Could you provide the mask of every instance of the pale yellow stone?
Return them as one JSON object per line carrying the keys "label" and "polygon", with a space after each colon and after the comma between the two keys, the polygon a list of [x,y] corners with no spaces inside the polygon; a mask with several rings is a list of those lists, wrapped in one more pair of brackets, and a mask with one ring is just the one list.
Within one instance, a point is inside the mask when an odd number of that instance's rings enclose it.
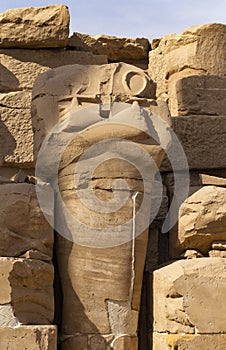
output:
{"label": "pale yellow stone", "polygon": [[[22,256],[42,260],[42,259],[51,261],[52,257],[53,241],[53,229],[47,221],[43,214],[38,202],[35,186],[30,184],[23,183],[0,185],[0,256],[17,257]],[[49,209],[53,204],[53,193],[50,188],[51,187],[46,186],[45,190],[48,194],[49,202]]]}
{"label": "pale yellow stone", "polygon": [[212,243],[217,240],[226,240],[226,189],[214,186],[205,186],[186,199],[184,203],[182,204],[179,212],[178,227],[178,234],[172,232],[171,237],[171,248],[173,256],[177,256],[181,252],[186,249],[198,249],[201,253],[206,254],[211,248]]}
{"label": "pale yellow stone", "polygon": [[198,76],[194,75],[192,76],[186,77],[175,81],[175,83],[170,83],[168,92],[169,96],[169,105],[172,116],[195,115],[226,115],[226,76],[204,76],[206,75]]}
{"label": "pale yellow stone", "polygon": [[157,84],[157,97],[164,99],[168,98],[168,91],[169,85],[184,77],[195,75],[209,75],[224,76],[226,72],[225,58],[226,54],[225,45],[226,29],[226,25],[222,24],[207,24],[188,28],[180,34],[173,34],[165,36],[159,41],[157,46],[149,55],[149,73],[151,77]]}
{"label": "pale yellow stone", "polygon": [[153,286],[154,296],[154,331],[162,333],[186,333],[184,334],[203,333],[209,334],[216,333],[225,333],[226,322],[225,321],[226,307],[224,302],[226,289],[226,263],[225,259],[217,258],[200,258],[202,259],[179,260],[159,269],[154,272],[154,282]]}
{"label": "pale yellow stone", "polygon": [[13,164],[16,165],[23,164],[23,166],[28,168],[33,166],[33,135],[30,112],[31,93],[27,92],[12,92],[7,94],[0,94],[1,115],[0,124],[0,132],[1,136],[0,141],[0,163],[5,166]]}
{"label": "pale yellow stone", "polygon": [[204,174],[200,174],[200,178],[202,183],[202,185],[210,185],[226,187],[226,178],[216,176],[212,176]]}
{"label": "pale yellow stone", "polygon": [[53,282],[54,273],[52,264],[36,260],[29,259],[13,258],[6,258],[0,257],[0,282],[1,286],[0,301],[0,306],[11,305],[12,311],[11,313],[10,308],[5,316],[1,313],[0,318],[0,324],[3,325],[7,322],[12,321],[27,325],[32,324],[42,325],[49,324],[53,322],[54,311]]}
{"label": "pale yellow stone", "polygon": [[67,39],[69,34],[69,23],[70,19],[68,9],[65,5],[52,5],[51,6],[41,7],[15,8],[0,14],[0,24],[1,28],[0,43],[0,48],[46,48],[65,47],[67,43]]}
{"label": "pale yellow stone", "polygon": [[226,338],[225,334],[216,334],[202,335],[198,334],[194,335],[178,334],[166,334],[154,333],[153,338],[153,350],[189,350],[210,349],[225,350],[226,346]]}
{"label": "pale yellow stone", "polygon": [[89,52],[83,52],[60,49],[56,50],[47,50],[43,49],[37,50],[19,49],[15,50],[3,49],[0,52],[0,62],[1,60],[0,71],[1,79],[0,84],[0,88],[2,92],[14,91],[23,89],[27,90],[31,90],[36,79],[39,74],[47,71],[51,68],[55,68],[61,66],[76,64],[93,65],[106,64],[107,60],[106,56],[100,55],[94,55]]}
{"label": "pale yellow stone", "polygon": [[149,43],[148,39],[142,38],[126,38],[111,36],[104,35],[100,35],[90,36],[92,35],[77,33],[76,31],[68,41],[68,45],[82,51],[90,51],[95,54],[99,54],[106,55],[110,62],[114,62],[121,61],[136,65],[142,68],[147,69],[148,61]]}
{"label": "pale yellow stone", "polygon": [[[190,170],[220,169],[226,169],[226,157],[224,156],[226,151],[226,116],[191,115],[189,116],[180,116],[172,118],[172,128],[179,139],[185,153]],[[184,157],[182,153],[178,153],[176,148],[174,152],[175,165],[173,171],[180,170],[184,170]],[[161,171],[166,172],[172,171],[172,167],[168,161],[164,160],[161,167]],[[174,145],[170,146],[173,148]]]}
{"label": "pale yellow stone", "polygon": [[15,328],[0,328],[0,349],[15,350],[23,349],[30,350],[57,350],[57,330],[56,326],[22,326]]}

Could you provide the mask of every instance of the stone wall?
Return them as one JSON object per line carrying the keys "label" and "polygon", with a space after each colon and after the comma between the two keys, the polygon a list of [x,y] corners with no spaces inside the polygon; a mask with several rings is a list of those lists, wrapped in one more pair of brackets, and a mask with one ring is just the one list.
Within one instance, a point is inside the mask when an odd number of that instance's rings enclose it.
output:
{"label": "stone wall", "polygon": [[[32,8],[11,10],[0,15],[0,268],[0,349],[54,350],[59,349],[110,350],[180,350],[211,349],[224,350],[226,346],[226,314],[224,298],[226,274],[226,103],[226,26],[222,24],[210,24],[188,28],[180,34],[173,34],[151,42],[144,38],[131,39],[75,33],[69,38],[69,13],[65,5],[56,5],[43,8]],[[173,199],[177,177],[183,184],[186,165],[178,152],[175,163],[170,162],[169,151],[159,166],[163,185],[162,203],[158,215],[149,227],[146,260],[137,265],[136,298],[136,308],[131,310],[131,324],[135,332],[118,339],[112,336],[106,321],[112,311],[114,318],[112,326],[117,334],[124,329],[128,330],[121,320],[123,305],[110,304],[117,298],[113,291],[116,275],[124,276],[120,283],[127,288],[126,281],[131,279],[129,248],[123,247],[124,261],[119,248],[110,264],[115,266],[112,278],[106,274],[106,262],[112,255],[111,251],[94,253],[89,249],[70,247],[54,231],[46,219],[50,213],[40,209],[36,191],[35,165],[37,152],[45,136],[55,124],[69,112],[84,107],[108,101],[110,95],[116,101],[131,103],[135,101],[168,123],[179,139],[186,155],[190,174],[189,192],[179,210],[177,205],[171,215],[178,217],[178,222],[166,233],[162,233],[162,227]],[[104,170],[94,181],[95,188],[105,196],[113,187]],[[59,174],[63,191],[70,189],[71,170],[69,166]],[[46,183],[44,189],[52,211],[55,203],[53,189]],[[103,303],[92,309],[96,299],[89,300],[92,288],[103,296]],[[130,170],[122,166],[133,189],[139,187]],[[137,260],[143,260],[143,245],[142,240],[137,242]],[[141,277],[143,272],[143,280],[138,329],[136,324],[140,301]],[[90,84],[89,76],[98,76],[101,85]],[[88,326],[75,334],[73,326],[79,327],[79,320]],[[105,294],[113,292],[108,304],[109,310],[105,309]],[[126,300],[125,291],[120,284],[117,291]],[[70,301],[66,313],[63,306],[65,297]],[[90,276],[79,273],[85,265]],[[104,279],[105,290],[100,290],[100,278]],[[142,136],[133,134],[130,139],[141,140]],[[141,89],[139,80],[131,79],[138,76],[143,78]],[[110,88],[111,76],[115,77],[114,86]],[[79,275],[73,280],[69,280],[75,272]],[[56,84],[47,85],[51,78]],[[64,255],[69,261],[65,265]],[[140,337],[138,345],[136,334]],[[85,287],[81,288],[83,279]]]}

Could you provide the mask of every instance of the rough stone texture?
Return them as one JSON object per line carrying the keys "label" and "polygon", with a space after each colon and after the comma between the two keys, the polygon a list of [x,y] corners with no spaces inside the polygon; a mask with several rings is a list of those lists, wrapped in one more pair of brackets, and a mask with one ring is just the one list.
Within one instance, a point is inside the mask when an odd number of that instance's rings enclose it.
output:
{"label": "rough stone texture", "polygon": [[0,348],[6,350],[50,350],[57,350],[57,330],[55,326],[21,326],[16,328],[0,328]]}
{"label": "rough stone texture", "polygon": [[[137,330],[143,272],[146,252],[150,207],[149,202],[142,214],[142,221],[148,224],[133,241],[133,235],[139,228],[140,220],[135,218],[144,196],[144,192],[150,193],[151,187],[144,188],[144,181],[150,185],[154,179],[155,170],[153,166],[149,166],[144,173],[149,175],[143,178],[135,166],[138,155],[134,149],[132,163],[127,161],[128,146],[123,154],[123,159],[111,156],[112,144],[104,148],[103,153],[107,156],[106,161],[99,161],[99,153],[89,156],[89,169],[96,169],[91,177],[86,180],[84,167],[74,169],[75,166],[83,165],[83,160],[79,159],[89,148],[101,141],[117,138],[130,140],[132,144],[147,151],[159,166],[164,156],[164,152],[157,142],[145,132],[151,124],[155,133],[162,140],[161,129],[154,123],[155,117],[142,110],[135,104],[119,105],[113,103],[110,117],[97,105],[100,93],[102,102],[119,101],[125,102],[151,100],[151,81],[145,73],[137,68],[121,63],[104,66],[74,66],[58,68],[45,73],[38,78],[33,89],[33,120],[36,148],[38,150],[47,132],[61,119],[63,130],[74,135],[75,128],[73,122],[79,123],[79,136],[73,139],[63,153],[58,171],[58,184],[63,201],[75,220],[64,225],[64,234],[68,234],[75,239],[73,243],[58,235],[56,248],[63,291],[63,310],[62,329],[64,350],[72,347],[87,348],[91,336],[105,335],[114,336],[111,346],[114,350],[129,349],[137,350]],[[113,184],[115,179],[126,180],[128,187],[124,183],[120,190],[128,195],[127,201],[116,210],[102,213],[89,207],[95,200],[90,194],[83,197],[84,203],[78,195],[90,184],[98,198],[106,203],[112,199]],[[46,154],[50,161],[45,162],[44,172],[49,176],[51,165],[56,161],[50,152]],[[56,223],[62,223],[64,218],[59,200],[56,205]],[[88,109],[83,112],[80,108],[94,103],[88,122],[80,113],[89,113]],[[57,144],[60,150],[64,144],[60,142],[60,134],[56,130],[54,138],[54,156]],[[169,121],[169,117],[162,105],[155,104],[156,108],[163,109],[163,119]],[[138,124],[136,128],[125,124],[128,117]],[[81,181],[79,185],[74,184],[74,173],[79,174]],[[164,140],[166,148],[170,141],[164,133]],[[127,236],[127,240],[120,243],[116,239]],[[73,121],[67,118],[74,111]],[[87,234],[92,229],[91,241]],[[143,161],[142,166],[147,167],[147,163]],[[93,347],[100,350],[94,342]],[[102,340],[101,347],[106,346]],[[133,195],[137,193],[136,201]],[[77,223],[83,223],[84,227]]]}
{"label": "rough stone texture", "polygon": [[[172,118],[172,127],[180,141],[188,161],[189,169],[193,170],[200,169],[226,169],[226,159],[225,155],[226,149],[226,116],[183,116]],[[181,154],[174,148],[175,159],[176,163],[174,167],[174,171],[179,170],[183,170],[184,165]],[[161,167],[161,171],[172,171],[172,167],[167,159],[165,159]],[[174,144],[171,147],[173,148]]]}
{"label": "rough stone texture", "polygon": [[53,267],[49,263],[28,259],[5,258],[1,257],[0,260],[0,280],[1,286],[0,301],[0,305],[12,305],[0,315],[0,324],[4,325],[6,321],[17,323],[13,325],[24,324],[29,325],[33,324],[40,325],[50,324],[53,320],[54,309],[53,290]]}
{"label": "rough stone texture", "polygon": [[151,77],[157,84],[157,96],[163,99],[167,99],[167,93],[169,85],[173,84],[180,79],[192,75],[213,75],[224,76],[226,72],[225,58],[226,52],[225,42],[226,32],[226,25],[222,24],[205,24],[207,25],[194,26],[187,29],[180,34],[167,35],[158,42],[157,46],[149,55],[149,73]]}
{"label": "rough stone texture", "polygon": [[153,350],[191,350],[206,349],[210,349],[225,350],[226,346],[226,334],[220,334],[202,335],[198,334],[194,335],[170,334],[161,334],[155,333],[153,341]]}
{"label": "rough stone texture", "polygon": [[[112,64],[99,66],[86,66],[76,65],[56,68],[39,76],[34,85],[32,96],[33,96],[32,111],[33,121],[33,125],[35,133],[35,147],[34,151],[36,155],[45,136],[57,122],[71,112],[100,102],[109,103],[111,99],[117,102],[132,102],[137,101],[142,104],[145,100],[149,105],[152,103],[153,91],[152,89],[153,85],[149,77],[141,70],[133,66],[122,63],[116,63]],[[160,116],[163,115],[163,119],[171,120],[166,114],[165,110],[162,106],[163,111]],[[49,113],[47,118],[46,109],[48,109]],[[159,107],[155,102],[155,107]],[[83,87],[81,93],[81,84]]]}
{"label": "rough stone texture", "polygon": [[92,35],[77,33],[76,31],[68,41],[68,46],[83,51],[90,51],[98,55],[107,55],[109,62],[120,62],[120,61],[136,65],[143,69],[147,69],[148,63],[149,42],[148,39],[142,38],[130,38],[132,39],[115,37],[115,36],[100,35],[90,36]]}
{"label": "rough stone texture", "polygon": [[[140,263],[136,265],[133,299],[129,301],[129,297],[132,278],[131,259],[131,251],[132,247],[131,242],[118,247],[101,249],[77,246],[58,236],[58,242],[57,249],[60,272],[64,295],[63,314],[63,334],[88,333],[98,334],[96,333],[108,334],[118,332],[136,335],[136,329],[138,316],[140,293],[145,256],[147,235],[145,234],[136,239],[136,250],[135,255],[138,262]],[[111,308],[106,300],[112,301],[116,306],[116,308]],[[120,308],[122,313],[118,313]]]}
{"label": "rough stone texture", "polygon": [[226,307],[224,302],[226,289],[226,260],[219,258],[200,258],[202,259],[181,260],[170,264],[155,271],[153,288],[154,292],[154,331],[164,333],[186,333],[184,334],[203,333],[207,334],[216,333],[225,333],[226,325],[225,319]]}
{"label": "rough stone texture", "polygon": [[204,76],[206,75],[198,76],[193,75],[179,80],[172,86],[169,86],[169,104],[171,113],[173,116],[196,115],[226,115],[226,76]]}
{"label": "rough stone texture", "polygon": [[209,257],[215,257],[226,258],[226,251],[224,250],[210,250],[208,253]]}
{"label": "rough stone texture", "polygon": [[1,78],[0,83],[0,91],[5,93],[0,93],[0,108],[1,112],[0,119],[0,131],[1,135],[0,142],[0,166],[15,166],[25,168],[31,168],[34,166],[33,150],[33,133],[31,121],[30,108],[31,96],[30,91],[37,76],[41,73],[55,67],[76,63],[87,64],[102,64],[107,62],[106,56],[96,56],[89,52],[84,52],[57,50],[6,50],[0,50],[0,74]]}
{"label": "rough stone texture", "polygon": [[0,141],[0,165],[5,166],[8,164],[22,165],[24,167],[31,167],[33,163],[33,136],[30,112],[30,108],[31,94],[28,92],[12,92],[7,94],[0,94],[0,132],[1,136]]}
{"label": "rough stone texture", "polygon": [[212,248],[218,250],[226,250],[226,241],[214,241],[212,244]]}
{"label": "rough stone texture", "polygon": [[70,19],[68,9],[65,5],[53,5],[51,6],[35,8],[33,7],[26,8],[12,9],[6,12],[0,14],[0,27],[1,25],[0,44],[0,48],[46,48],[65,47],[66,45],[69,33],[69,23]]}
{"label": "rough stone texture", "polygon": [[[28,184],[13,184],[0,185],[0,256],[15,257],[21,256],[50,261],[52,259],[53,239],[53,230],[45,218],[39,205],[36,192],[35,186]],[[49,207],[53,206],[53,193],[50,187],[46,185],[45,190],[49,199]]]}
{"label": "rough stone texture", "polygon": [[226,189],[214,186],[206,186],[201,189],[186,199],[182,205],[179,212],[178,229],[178,235],[173,232],[171,234],[171,251],[174,257],[186,249],[192,249],[196,248],[205,254],[211,249],[211,244],[217,240],[226,240]]}
{"label": "rough stone texture", "polygon": [[27,90],[31,90],[35,80],[39,74],[56,67],[74,64],[87,64],[91,65],[93,64],[98,65],[107,63],[107,59],[106,56],[100,55],[94,55],[90,52],[66,51],[62,49],[56,50],[9,50],[5,49],[0,51],[0,74],[1,78],[0,87],[1,92],[15,91],[23,89]]}

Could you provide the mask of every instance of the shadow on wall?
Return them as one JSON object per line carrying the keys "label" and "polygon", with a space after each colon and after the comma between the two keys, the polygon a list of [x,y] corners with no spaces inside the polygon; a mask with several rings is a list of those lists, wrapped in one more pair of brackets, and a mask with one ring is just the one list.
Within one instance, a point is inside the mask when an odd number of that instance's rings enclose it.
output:
{"label": "shadow on wall", "polygon": [[16,91],[19,89],[19,85],[20,85],[19,81],[13,73],[4,66],[5,65],[0,64],[1,79],[0,82],[0,91],[8,92],[12,91]]}
{"label": "shadow on wall", "polygon": [[[0,119],[0,166],[2,162],[3,163],[6,156],[12,155],[16,147],[16,143],[15,139],[9,131],[5,124]],[[1,119],[1,114],[0,117]]]}

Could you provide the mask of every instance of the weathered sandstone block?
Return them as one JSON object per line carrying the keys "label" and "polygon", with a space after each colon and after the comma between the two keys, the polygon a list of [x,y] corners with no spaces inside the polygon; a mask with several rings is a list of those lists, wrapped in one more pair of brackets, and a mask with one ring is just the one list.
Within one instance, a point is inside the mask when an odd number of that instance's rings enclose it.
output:
{"label": "weathered sandstone block", "polygon": [[21,326],[16,328],[0,328],[0,349],[15,350],[23,349],[30,350],[57,350],[57,330],[55,326]]}
{"label": "weathered sandstone block", "polygon": [[1,78],[0,85],[0,91],[3,92],[14,91],[23,89],[26,90],[31,90],[35,80],[39,74],[56,67],[74,64],[84,64],[95,65],[108,63],[106,56],[100,55],[94,55],[90,52],[86,52],[58,50],[12,50],[2,49],[0,52],[0,74]]}
{"label": "weathered sandstone block", "polygon": [[1,286],[0,301],[0,324],[2,327],[7,326],[15,327],[21,324],[31,325],[32,324],[38,324],[42,325],[49,324],[53,321],[54,308],[53,291],[53,268],[51,264],[36,260],[29,259],[3,258],[0,258],[0,282]]}
{"label": "weathered sandstone block", "polygon": [[33,135],[30,111],[31,93],[27,92],[13,92],[6,94],[0,94],[0,109],[1,113],[0,124],[0,165],[5,166],[8,164],[21,165],[24,167],[31,167],[33,164]]}
{"label": "weathered sandstone block", "polygon": [[[190,170],[207,169],[226,169],[226,116],[200,116],[181,116],[172,118],[172,128],[176,134],[180,141],[186,155],[189,167]],[[183,165],[184,163],[180,153],[176,150],[174,151],[176,163],[173,170],[184,170]],[[165,159],[162,164],[161,169],[163,171],[172,171],[172,168],[169,162]]]}
{"label": "weathered sandstone block", "polygon": [[65,47],[69,33],[69,23],[70,19],[68,9],[65,5],[54,5],[50,6],[36,8],[32,7],[26,8],[12,9],[0,14],[0,24],[1,28],[0,39],[0,47],[5,48],[46,48]]}
{"label": "weathered sandstone block", "polygon": [[171,114],[175,116],[186,115],[226,115],[226,76],[204,76],[206,75],[199,76],[193,75],[176,81],[175,84],[170,84],[169,89],[169,103]]}
{"label": "weathered sandstone block", "polygon": [[225,333],[226,325],[226,307],[224,302],[226,289],[226,260],[219,258],[199,258],[201,259],[182,260],[172,263],[155,271],[154,274],[154,283],[153,287],[154,293],[154,331],[162,333],[180,333],[191,334],[198,333],[202,334],[221,333]]}
{"label": "weathered sandstone block", "polygon": [[225,42],[226,32],[226,25],[222,24],[208,24],[204,25],[196,26],[187,29],[180,34],[176,34],[168,35],[161,39],[154,50],[149,53],[149,73],[151,77],[157,84],[157,96],[163,98],[161,99],[167,98],[168,87],[172,82],[191,75],[216,75],[224,76],[226,72],[225,58],[226,56]]}
{"label": "weathered sandstone block", "polygon": [[92,35],[77,33],[76,31],[68,41],[69,47],[73,47],[77,50],[86,51],[90,51],[97,55],[106,55],[110,62],[118,62],[122,61],[136,65],[136,61],[139,67],[140,66],[145,69],[147,68],[148,61],[149,43],[148,39],[142,38],[123,38],[112,36],[103,35],[99,35],[91,36]]}
{"label": "weathered sandstone block", "polygon": [[185,335],[179,334],[162,334],[154,333],[153,338],[153,350],[191,350],[206,349],[210,349],[225,350],[226,346],[226,334],[216,334],[202,335],[198,334],[194,335],[189,334],[189,335],[183,334]]}
{"label": "weathered sandstone block", "polygon": [[[18,183],[19,184],[10,184],[0,185],[0,256],[11,257],[18,257],[22,256],[37,259],[50,261],[52,259],[53,239],[53,230],[45,218],[39,205],[34,185]],[[45,191],[49,199],[49,205],[53,207],[53,194],[50,187],[46,185]]]}
{"label": "weathered sandstone block", "polygon": [[[74,347],[81,349],[105,349],[106,345],[115,350],[137,349],[137,330],[143,272],[146,252],[150,209],[150,202],[142,209],[140,218],[136,218],[136,214],[139,210],[144,196],[151,193],[156,168],[147,161],[143,161],[141,167],[136,168],[136,162],[140,162],[138,148],[146,151],[155,161],[158,168],[164,156],[164,152],[161,145],[162,135],[154,116],[137,105],[110,103],[119,101],[128,102],[135,101],[148,104],[151,100],[151,90],[152,82],[144,72],[138,68],[122,63],[102,66],[74,66],[58,68],[39,76],[33,90],[33,106],[32,106],[36,156],[45,136],[60,121],[60,129],[54,131],[54,136],[48,145],[54,140],[53,151],[41,153],[48,158],[41,169],[41,175],[51,180],[51,175],[56,162],[56,157],[61,156],[57,174],[58,192],[56,198],[56,230],[61,230],[56,243],[56,247],[63,292],[63,306],[62,335],[63,349]],[[97,197],[102,203],[102,207],[107,208],[110,201],[122,193],[128,198],[116,209],[102,212],[94,205]],[[88,166],[93,172],[87,179],[85,170],[87,162],[81,157],[93,147],[107,140],[111,140],[101,151],[88,156]],[[61,135],[73,136],[71,141],[63,151],[64,142]],[[147,130],[151,124],[157,140],[147,135]],[[112,156],[113,144],[117,138],[119,152]],[[116,190],[114,183],[116,179],[124,181],[120,188]],[[72,216],[68,221],[65,211],[61,210],[65,205]],[[124,148],[120,142],[126,138],[130,143]],[[163,143],[166,148],[170,140],[166,135]],[[140,222],[148,224],[140,231]],[[80,177],[79,185],[75,181],[75,175]],[[92,105],[88,110],[80,108]],[[92,187],[92,195],[86,191]],[[133,157],[129,162],[130,151]],[[107,157],[101,161],[102,155]],[[136,127],[129,123],[135,122]]]}
{"label": "weathered sandstone block", "polygon": [[211,248],[212,242],[219,240],[226,240],[226,189],[214,186],[205,186],[186,199],[182,205],[179,212],[178,230],[178,234],[173,231],[171,234],[171,249],[174,256],[186,249],[197,249],[206,254]]}

